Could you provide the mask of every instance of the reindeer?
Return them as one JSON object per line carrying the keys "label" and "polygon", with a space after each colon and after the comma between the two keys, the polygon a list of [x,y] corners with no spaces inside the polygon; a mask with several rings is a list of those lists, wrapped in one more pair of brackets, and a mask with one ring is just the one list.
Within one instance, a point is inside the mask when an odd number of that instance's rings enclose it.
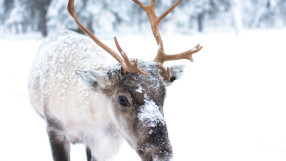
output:
{"label": "reindeer", "polygon": [[[142,161],[167,161],[171,160],[173,156],[172,149],[168,136],[167,126],[164,117],[163,108],[166,91],[166,86],[170,85],[182,76],[184,66],[173,66],[169,68],[164,68],[163,63],[170,60],[187,59],[193,61],[192,55],[202,49],[202,46],[198,45],[190,50],[174,55],[169,55],[165,53],[162,40],[159,31],[159,22],[170,13],[183,0],[179,0],[175,3],[159,17],[156,16],[155,9],[155,0],[151,0],[149,7],[138,0],[132,0],[137,4],[147,13],[151,25],[152,31],[158,46],[158,51],[155,60],[151,62],[130,59],[121,48],[115,36],[115,42],[120,55],[103,43],[86,28],[80,23],[75,12],[74,5],[74,0],[69,0],[68,5],[68,11],[78,25],[90,38],[70,31],[61,31],[54,35],[48,37],[41,45],[32,67],[29,79],[29,90],[31,103],[36,111],[47,123],[47,131],[54,161],[70,161],[69,153],[70,143],[82,143],[86,146],[87,161],[103,161],[109,159],[118,151],[121,142],[124,138],[138,154]],[[106,56],[105,52],[99,50],[98,45],[113,57],[118,63],[110,62]]]}

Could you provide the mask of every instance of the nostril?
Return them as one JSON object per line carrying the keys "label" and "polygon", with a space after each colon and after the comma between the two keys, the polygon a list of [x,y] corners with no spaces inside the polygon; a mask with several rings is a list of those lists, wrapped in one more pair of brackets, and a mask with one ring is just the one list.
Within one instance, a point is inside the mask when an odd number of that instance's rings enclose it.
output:
{"label": "nostril", "polygon": [[137,151],[143,161],[168,161],[172,160],[173,157],[172,146],[171,146],[169,141],[167,140],[160,140],[165,142],[164,144],[154,145],[154,144],[150,142],[141,146],[139,150]]}
{"label": "nostril", "polygon": [[153,151],[152,156],[152,160],[156,160],[157,161],[157,160],[162,161],[169,161],[173,159],[173,157],[172,150],[168,148],[164,147],[165,148],[160,148],[156,150]]}

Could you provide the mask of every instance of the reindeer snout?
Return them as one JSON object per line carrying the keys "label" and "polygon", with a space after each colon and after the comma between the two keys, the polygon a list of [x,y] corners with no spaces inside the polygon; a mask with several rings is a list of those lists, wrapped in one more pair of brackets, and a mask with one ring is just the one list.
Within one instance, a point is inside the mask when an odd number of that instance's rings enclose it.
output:
{"label": "reindeer snout", "polygon": [[169,144],[162,146],[156,146],[148,144],[143,148],[141,149],[140,150],[138,153],[144,161],[169,161],[173,158],[173,154],[171,145]]}
{"label": "reindeer snout", "polygon": [[150,127],[148,128],[149,132],[149,134],[147,138],[146,137],[146,142],[139,148],[138,152],[143,159],[144,157],[144,161],[168,161],[172,158],[173,154],[172,147],[169,140],[168,135],[166,124],[162,122],[161,122],[156,125],[158,126]]}
{"label": "reindeer snout", "polygon": [[154,160],[163,161],[168,161],[173,158],[173,154],[171,145],[169,143],[168,145],[157,147],[158,148],[154,151],[153,152],[152,157],[153,155]]}

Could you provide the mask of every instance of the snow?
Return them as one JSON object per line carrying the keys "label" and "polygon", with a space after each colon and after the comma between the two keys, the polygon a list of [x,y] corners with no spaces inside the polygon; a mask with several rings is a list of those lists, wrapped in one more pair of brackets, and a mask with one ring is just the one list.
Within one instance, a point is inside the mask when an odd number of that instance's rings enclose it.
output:
{"label": "snow", "polygon": [[[34,61],[35,61],[32,68],[31,76],[29,81],[29,85],[33,90],[32,86],[39,86],[35,82],[39,79],[41,80],[40,87],[41,89],[45,89],[42,93],[43,96],[49,95],[51,93],[56,93],[57,96],[63,99],[66,97],[66,92],[70,86],[68,85],[75,86],[78,82],[75,72],[77,70],[87,70],[98,69],[100,71],[105,69],[113,63],[106,59],[106,55],[100,53],[98,48],[95,46],[93,41],[86,37],[69,31],[64,30],[59,32],[47,39],[45,41],[40,47],[41,48]],[[88,92],[81,88],[77,88],[79,95],[79,99],[84,100],[89,96]],[[58,82],[54,84],[56,85],[51,85],[51,82]],[[36,93],[36,91],[32,91]]]}
{"label": "snow", "polygon": [[[83,53],[81,54],[87,53],[94,52],[94,55],[98,53],[98,51],[90,46],[89,40],[85,39],[81,39],[81,41],[75,41],[79,37],[76,35],[65,36],[69,34],[67,32],[61,32],[48,39],[45,40],[45,43],[41,44],[39,52],[35,58],[35,62],[32,67],[33,69],[31,73],[31,79],[29,84],[33,84],[35,79],[40,76],[42,78],[41,83],[42,81],[41,88],[47,90],[43,91],[48,94],[48,93],[52,92],[47,83],[45,82],[49,80],[49,75],[42,71],[52,70],[50,74],[54,76],[52,77],[62,83],[58,85],[58,89],[63,86],[71,82],[74,84],[77,80],[71,80],[71,79],[75,73],[74,71],[78,69],[86,69],[89,63],[88,54],[84,57],[87,61],[82,61],[81,66],[73,68],[65,66],[66,62],[64,61],[71,62],[76,64],[76,62],[81,60],[74,56],[76,54],[70,54],[74,52]],[[62,95],[66,92],[64,87],[60,95]],[[74,72],[67,72],[67,68]],[[90,51],[86,49],[90,47]],[[69,58],[68,60],[65,58]],[[88,52],[81,52],[86,51]]]}
{"label": "snow", "polygon": [[142,93],[143,88],[142,87],[141,85],[138,85],[138,90],[137,88],[136,92],[141,93]]}
{"label": "snow", "polygon": [[[159,123],[165,124],[164,117],[163,117],[161,112],[160,111],[159,106],[156,105],[154,101],[149,98],[145,95],[143,96],[145,97],[144,100],[145,104],[139,107],[139,113],[137,117],[142,122],[144,126],[151,127],[156,127],[158,124]],[[152,131],[149,132],[152,133]]]}
{"label": "snow", "polygon": [[[205,47],[200,52],[195,54],[193,64],[186,60],[167,62],[166,65],[179,64],[186,65],[183,77],[168,88],[164,108],[164,114],[169,133],[170,140],[174,150],[174,160],[211,161],[251,161],[255,160],[264,161],[286,161],[286,155],[286,77],[285,73],[286,67],[286,51],[284,37],[286,29],[279,29],[275,30],[242,31],[238,37],[230,33],[226,33],[187,35],[174,35],[172,40],[163,38],[169,36],[162,33],[165,51],[170,54],[188,50],[199,43]],[[24,160],[35,161],[39,160],[48,161],[52,160],[49,144],[44,122],[35,112],[29,102],[27,91],[27,82],[29,70],[41,40],[19,37],[4,39],[1,34],[0,41],[0,71],[1,75],[0,92],[1,99],[0,104],[0,125],[1,129],[0,138],[0,149],[1,153],[0,160]],[[129,56],[153,61],[157,50],[156,42],[151,34],[146,36],[134,35],[119,35],[121,45]],[[140,160],[135,152],[125,142],[121,150],[113,160],[119,161],[128,160],[136,161]],[[86,159],[83,145],[72,145],[71,150],[71,160],[74,161]],[[110,39],[106,43],[115,49],[114,41]]]}

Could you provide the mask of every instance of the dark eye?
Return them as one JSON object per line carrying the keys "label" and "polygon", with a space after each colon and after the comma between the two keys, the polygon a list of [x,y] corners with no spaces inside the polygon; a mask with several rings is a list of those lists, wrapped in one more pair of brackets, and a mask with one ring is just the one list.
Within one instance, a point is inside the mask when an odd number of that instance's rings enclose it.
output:
{"label": "dark eye", "polygon": [[119,104],[123,105],[124,106],[128,106],[129,104],[127,98],[123,96],[119,96],[118,99]]}

